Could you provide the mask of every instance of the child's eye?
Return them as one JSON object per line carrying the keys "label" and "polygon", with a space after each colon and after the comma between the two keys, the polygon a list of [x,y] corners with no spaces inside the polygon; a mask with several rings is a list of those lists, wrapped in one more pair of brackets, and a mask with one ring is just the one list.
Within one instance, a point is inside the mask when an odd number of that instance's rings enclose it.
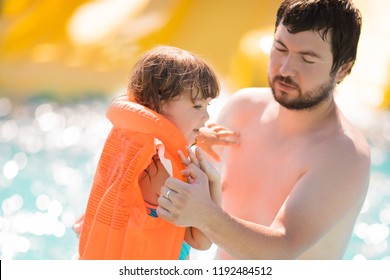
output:
{"label": "child's eye", "polygon": [[201,109],[202,107],[202,105],[194,105],[193,107],[196,109]]}

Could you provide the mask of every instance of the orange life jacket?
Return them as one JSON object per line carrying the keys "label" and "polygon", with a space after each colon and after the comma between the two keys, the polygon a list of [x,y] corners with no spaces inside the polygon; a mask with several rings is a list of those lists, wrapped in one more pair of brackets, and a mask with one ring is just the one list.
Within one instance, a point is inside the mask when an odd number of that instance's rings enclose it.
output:
{"label": "orange life jacket", "polygon": [[85,214],[83,227],[80,235],[79,252],[80,259],[137,259],[141,260],[150,259],[178,259],[184,237],[185,228],[178,227],[158,217],[149,217],[138,183],[139,176],[149,165],[153,156],[156,152],[154,141],[158,139],[165,145],[164,157],[171,161],[173,176],[185,180],[180,171],[184,168],[177,154],[177,150],[185,151],[185,147],[188,143],[179,129],[168,120],[154,111],[136,103],[130,102],[127,97],[121,97],[114,100],[108,109],[107,116],[114,126],[108,136],[102,152],[94,179]]}

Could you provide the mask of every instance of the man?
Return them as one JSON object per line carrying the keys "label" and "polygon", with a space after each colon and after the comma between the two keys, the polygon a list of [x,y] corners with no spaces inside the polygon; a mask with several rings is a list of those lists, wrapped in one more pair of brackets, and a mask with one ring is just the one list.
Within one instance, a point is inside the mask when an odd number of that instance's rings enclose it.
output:
{"label": "man", "polygon": [[[232,96],[221,111],[218,123],[240,134],[240,146],[225,147],[221,154],[222,166],[223,209],[214,204],[208,194],[207,176],[194,164],[189,164],[184,172],[193,179],[191,185],[169,178],[161,192],[158,211],[160,216],[178,225],[198,227],[219,247],[218,259],[341,259],[347,246],[356,220],[365,198],[369,182],[370,162],[369,146],[364,138],[345,118],[334,101],[334,89],[350,72],[355,60],[361,25],[360,13],[349,0],[284,0],[277,13],[276,25],[268,72],[270,88],[254,88],[244,89]],[[164,196],[170,188],[172,191],[168,199]]]}

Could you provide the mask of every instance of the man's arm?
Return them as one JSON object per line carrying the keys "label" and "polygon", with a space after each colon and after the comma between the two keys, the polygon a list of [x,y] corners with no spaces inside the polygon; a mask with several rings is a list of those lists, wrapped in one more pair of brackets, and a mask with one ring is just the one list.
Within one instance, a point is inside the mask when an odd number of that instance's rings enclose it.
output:
{"label": "man's arm", "polygon": [[[302,175],[283,205],[273,222],[269,227],[257,224],[234,217],[225,212],[210,199],[207,177],[200,169],[191,164],[185,171],[195,180],[192,185],[186,184],[172,178],[168,179],[164,188],[171,188],[176,192],[171,195],[171,203],[160,198],[158,212],[161,217],[178,225],[185,226],[193,225],[201,230],[215,243],[236,259],[294,259],[320,239],[340,221],[352,211],[358,212],[364,200],[367,188],[369,175],[369,155],[353,153],[346,151],[337,155],[337,151],[328,154],[327,158],[322,158],[316,162],[316,167]],[[258,211],[262,211],[259,205]]]}

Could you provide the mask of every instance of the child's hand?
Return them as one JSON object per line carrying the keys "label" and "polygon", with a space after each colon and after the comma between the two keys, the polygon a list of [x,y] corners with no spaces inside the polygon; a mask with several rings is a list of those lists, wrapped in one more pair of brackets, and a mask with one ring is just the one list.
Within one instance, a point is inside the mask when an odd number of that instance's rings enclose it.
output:
{"label": "child's hand", "polygon": [[84,221],[84,214],[80,216],[75,222],[73,226],[73,229],[78,236],[79,236],[82,230],[83,225]]}
{"label": "child's hand", "polygon": [[228,129],[228,128],[219,125],[212,123],[200,129],[200,134],[196,138],[196,145],[201,148],[214,159],[219,162],[220,158],[216,152],[212,148],[214,145],[219,146],[231,146],[239,144],[239,134]]}
{"label": "child's hand", "polygon": [[178,151],[179,156],[184,165],[187,166],[191,164],[192,163],[198,166],[204,172],[205,172],[208,177],[211,186],[212,185],[216,183],[216,184],[220,184],[220,175],[218,171],[212,166],[212,164],[207,161],[206,157],[201,148],[197,147],[195,149],[195,153],[193,152],[191,148],[187,146],[186,149],[189,154],[189,158],[186,158],[181,150]]}

